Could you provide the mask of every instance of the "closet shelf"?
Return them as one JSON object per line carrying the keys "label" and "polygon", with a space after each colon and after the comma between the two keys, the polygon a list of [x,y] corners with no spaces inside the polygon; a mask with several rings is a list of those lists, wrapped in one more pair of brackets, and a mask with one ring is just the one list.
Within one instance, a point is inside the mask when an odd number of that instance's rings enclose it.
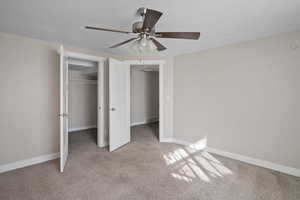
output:
{"label": "closet shelf", "polygon": [[97,80],[93,80],[83,79],[70,79],[69,81],[74,83],[87,84],[97,84]]}

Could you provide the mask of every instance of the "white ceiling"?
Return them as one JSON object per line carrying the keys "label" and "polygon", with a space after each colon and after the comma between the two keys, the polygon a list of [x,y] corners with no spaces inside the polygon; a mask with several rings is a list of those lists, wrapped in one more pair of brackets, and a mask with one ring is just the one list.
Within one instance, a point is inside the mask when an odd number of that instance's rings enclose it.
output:
{"label": "white ceiling", "polygon": [[198,41],[167,39],[158,39],[169,49],[154,55],[175,55],[210,48],[221,46],[227,44],[250,40],[279,33],[292,31],[300,29],[300,0],[227,0],[223,1],[217,0],[78,0],[74,1],[70,0],[0,0],[0,32],[12,33],[50,41],[57,42],[78,47],[85,48],[126,56],[135,55],[128,48],[112,49],[106,48],[111,45],[130,38],[130,36],[124,34],[85,30],[83,27],[87,25],[126,30],[131,30],[131,23],[139,19],[135,14],[137,8],[142,7],[146,7],[159,10],[164,13],[157,25],[156,29],[160,31],[200,31],[202,35]]}

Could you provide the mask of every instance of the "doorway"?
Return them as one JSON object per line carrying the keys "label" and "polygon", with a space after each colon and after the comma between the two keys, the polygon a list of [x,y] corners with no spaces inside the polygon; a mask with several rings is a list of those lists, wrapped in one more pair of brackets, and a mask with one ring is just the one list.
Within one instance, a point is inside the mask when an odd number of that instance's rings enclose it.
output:
{"label": "doorway", "polygon": [[[60,112],[59,116],[60,120],[60,171],[63,172],[67,161],[69,150],[68,138],[69,132],[69,111],[68,107],[69,89],[69,69],[72,64],[73,68],[83,67],[81,66],[90,67],[96,65],[97,69],[97,78],[88,77],[89,81],[97,81],[97,134],[97,144],[100,148],[109,145],[109,151],[113,151],[125,145],[131,141],[131,132],[130,127],[131,123],[130,86],[130,70],[131,66],[154,66],[159,68],[159,121],[159,134],[158,138],[160,142],[163,141],[164,114],[163,69],[164,61],[152,60],[146,61],[134,60],[122,61],[111,58],[107,60],[103,58],[89,55],[82,54],[66,51],[61,47],[60,52]],[[96,73],[96,71],[90,73]]]}
{"label": "doorway", "polygon": [[90,61],[88,62],[86,61],[84,65],[80,62],[74,62],[71,57],[68,63],[68,75],[69,79],[68,88],[68,133],[69,148],[70,152],[78,150],[82,146],[87,144],[92,145],[97,145],[98,139],[97,128],[98,114],[97,110],[98,102],[97,104],[98,84],[98,63]]}
{"label": "doorway", "polygon": [[131,135],[132,141],[146,140],[150,140],[159,141],[159,65],[131,65],[130,86],[131,95],[130,93],[131,105]]}
{"label": "doorway", "polygon": [[67,51],[61,46],[59,51],[60,57],[60,112],[59,116],[60,120],[60,171],[63,172],[69,155],[69,132],[82,131],[93,128],[94,134],[94,143],[100,147],[104,145],[105,120],[104,114],[105,110],[104,87],[105,87],[104,80],[104,64],[105,60],[104,58]]}
{"label": "doorway", "polygon": [[108,65],[109,77],[109,86],[109,90],[109,118],[108,116],[109,124],[109,135],[108,139],[109,151],[114,151],[127,144],[131,142],[131,94],[130,89],[131,66],[158,66],[159,70],[159,138],[159,142],[164,141],[164,89],[163,91],[164,85],[163,67],[165,62],[161,60],[130,60],[122,61],[110,58],[109,59]]}

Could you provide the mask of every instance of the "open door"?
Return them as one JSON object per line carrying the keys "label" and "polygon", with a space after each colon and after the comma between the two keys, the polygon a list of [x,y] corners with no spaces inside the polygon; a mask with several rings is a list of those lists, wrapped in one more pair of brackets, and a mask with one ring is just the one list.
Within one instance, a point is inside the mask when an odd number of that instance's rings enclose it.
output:
{"label": "open door", "polygon": [[130,105],[129,99],[130,89],[130,66],[123,64],[123,62],[113,59],[109,59],[109,151],[113,151],[126,144],[130,141],[130,109],[129,111]]}
{"label": "open door", "polygon": [[63,46],[61,46],[60,49],[60,115],[59,113],[60,121],[60,171],[63,172],[67,160],[68,154],[68,68],[67,59],[64,54]]}

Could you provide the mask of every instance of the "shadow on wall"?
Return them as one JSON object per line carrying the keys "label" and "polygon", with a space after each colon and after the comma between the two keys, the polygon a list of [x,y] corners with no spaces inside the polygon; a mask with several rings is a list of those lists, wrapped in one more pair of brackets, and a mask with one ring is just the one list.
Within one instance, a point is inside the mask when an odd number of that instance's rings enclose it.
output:
{"label": "shadow on wall", "polygon": [[206,147],[207,139],[205,138],[197,142],[185,147],[179,148],[167,154],[163,155],[164,160],[171,170],[171,176],[177,179],[187,182],[192,182],[196,179],[206,182],[210,182],[212,178],[221,178],[228,175],[232,175],[234,173],[230,169],[225,166],[211,154],[205,151],[203,151]]}

